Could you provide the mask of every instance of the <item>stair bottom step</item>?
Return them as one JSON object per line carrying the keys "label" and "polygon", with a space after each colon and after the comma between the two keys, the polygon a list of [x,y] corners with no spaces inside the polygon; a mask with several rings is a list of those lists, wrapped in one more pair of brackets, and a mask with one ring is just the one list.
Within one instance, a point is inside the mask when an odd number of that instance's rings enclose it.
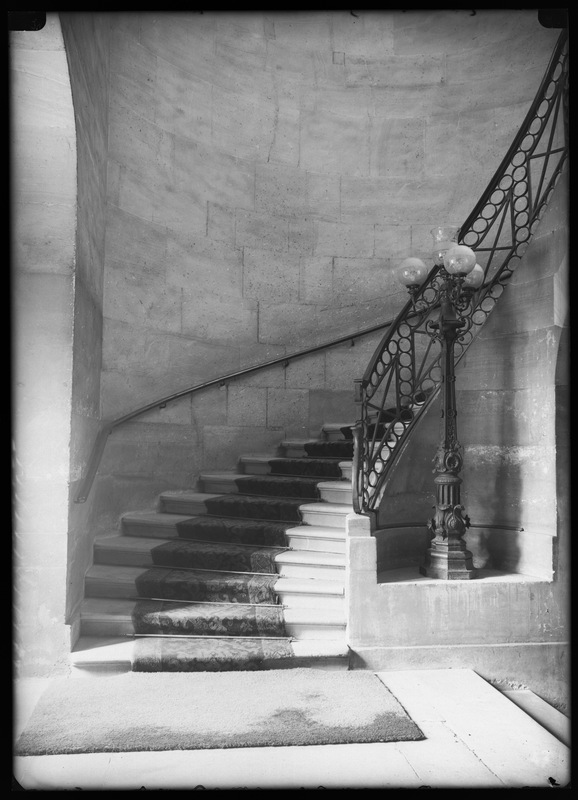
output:
{"label": "stair bottom step", "polygon": [[[97,637],[81,637],[71,657],[71,664],[76,674],[99,675],[107,675],[138,670],[138,652],[142,645],[143,639],[128,637],[103,638]],[[265,659],[259,664],[245,662],[222,664],[222,670],[284,669],[299,668],[339,669],[344,670],[349,669],[349,648],[344,641],[309,640],[286,642],[285,655]],[[187,661],[175,659],[172,664],[167,660],[164,664],[160,663],[145,671],[214,671],[204,665],[198,666]],[[161,648],[163,643],[173,636],[162,640],[158,637],[145,637],[151,648]],[[214,639],[199,637],[198,642],[208,644],[211,649],[214,645]],[[274,650],[276,640],[265,640],[264,644],[273,643]],[[284,648],[279,648],[281,654]]]}

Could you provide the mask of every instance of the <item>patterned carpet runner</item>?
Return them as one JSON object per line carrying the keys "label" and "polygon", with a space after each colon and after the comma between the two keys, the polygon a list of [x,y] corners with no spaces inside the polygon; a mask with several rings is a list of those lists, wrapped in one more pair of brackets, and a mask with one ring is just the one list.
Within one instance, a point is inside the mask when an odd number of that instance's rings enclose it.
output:
{"label": "patterned carpet runner", "polygon": [[284,551],[286,547],[254,547],[232,543],[184,541],[177,540],[166,542],[154,547],[151,551],[152,560],[155,566],[217,570],[243,572],[276,573],[275,556]]}
{"label": "patterned carpet runner", "polygon": [[296,526],[296,522],[278,522],[246,519],[212,518],[207,516],[179,522],[176,526],[178,536],[183,539],[237,544],[281,546],[286,545],[286,529]]}
{"label": "patterned carpet runner", "polygon": [[227,603],[220,604],[202,603],[190,604],[151,600],[140,601],[132,615],[135,631],[140,634],[210,636],[286,637],[282,607],[278,605]]}
{"label": "patterned carpet runner", "polygon": [[307,476],[313,476],[320,479],[327,478],[342,478],[342,473],[338,462],[331,458],[279,458],[270,460],[269,464],[272,474],[284,475]]}
{"label": "patterned carpet runner", "polygon": [[353,456],[353,441],[327,441],[325,442],[313,442],[304,444],[304,449],[309,456],[316,458],[331,458],[346,459],[350,460]]}
{"label": "patterned carpet runner", "polygon": [[253,670],[276,668],[280,659],[292,659],[293,653],[289,640],[277,639],[212,639],[208,637],[202,640],[161,638],[151,639],[145,638],[135,640],[132,668],[134,672],[179,672]]}
{"label": "patterned carpet runner", "polygon": [[170,569],[155,568],[148,570],[136,579],[136,588],[140,597],[180,600],[199,600],[213,602],[246,603],[264,603],[273,604],[277,602],[274,586],[278,578],[278,574],[243,573]]}
{"label": "patterned carpet runner", "polygon": [[235,480],[238,492],[205,499],[206,514],[176,523],[178,539],[162,543],[151,549],[153,565],[134,581],[139,598],[131,615],[136,636],[132,667],[134,671],[211,671],[268,669],[293,656],[290,640],[286,633],[282,609],[274,589],[279,578],[275,557],[287,549],[287,529],[303,524],[299,508],[304,503],[319,500],[318,482],[325,478],[342,478],[337,459],[352,457],[352,442],[321,442],[306,446],[308,457],[270,459],[270,475],[240,475]]}

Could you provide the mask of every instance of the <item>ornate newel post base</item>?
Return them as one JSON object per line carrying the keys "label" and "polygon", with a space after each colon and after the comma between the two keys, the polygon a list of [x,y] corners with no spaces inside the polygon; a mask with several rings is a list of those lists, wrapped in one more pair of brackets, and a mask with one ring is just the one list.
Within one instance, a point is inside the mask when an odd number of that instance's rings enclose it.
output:
{"label": "ornate newel post base", "polygon": [[436,508],[435,516],[429,520],[427,526],[433,536],[423,564],[420,568],[420,573],[426,577],[447,580],[468,580],[478,576],[473,564],[471,551],[467,550],[462,537],[469,526],[469,518],[462,516],[463,508],[460,503],[459,488],[462,481],[457,475],[450,473],[442,473],[435,478],[436,488]]}

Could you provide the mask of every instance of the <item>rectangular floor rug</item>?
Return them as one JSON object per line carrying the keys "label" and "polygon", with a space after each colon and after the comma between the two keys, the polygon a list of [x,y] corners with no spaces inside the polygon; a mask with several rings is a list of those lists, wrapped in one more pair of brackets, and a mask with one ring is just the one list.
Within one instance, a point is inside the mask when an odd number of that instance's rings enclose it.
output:
{"label": "rectangular floor rug", "polygon": [[375,674],[369,671],[338,671],[298,668],[252,672],[143,674],[132,673],[100,678],[75,677],[55,679],[42,696],[15,747],[16,756],[82,753],[212,749],[405,741],[424,739],[423,734],[396,699]]}

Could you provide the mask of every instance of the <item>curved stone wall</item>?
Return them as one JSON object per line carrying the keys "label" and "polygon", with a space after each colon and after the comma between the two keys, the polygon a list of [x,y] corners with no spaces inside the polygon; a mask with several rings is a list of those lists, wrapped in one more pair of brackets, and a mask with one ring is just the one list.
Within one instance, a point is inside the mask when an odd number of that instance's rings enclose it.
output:
{"label": "curved stone wall", "polygon": [[[238,13],[113,13],[110,58],[106,248],[101,396],[103,417],[116,416],[189,386],[394,317],[405,298],[394,276],[395,267],[409,252],[428,257],[431,227],[442,222],[459,224],[467,215],[504,154],[533,98],[558,33],[541,27],[534,11],[507,11]],[[110,438],[97,489],[104,530],[113,527],[121,510],[154,504],[159,490],[194,486],[201,469],[234,469],[239,453],[272,451],[284,438],[318,436],[322,423],[355,419],[352,383],[364,370],[378,337],[374,336],[280,367],[276,367],[168,406],[117,430]]]}
{"label": "curved stone wall", "polygon": [[[404,299],[392,273],[399,260],[411,252],[428,256],[431,228],[439,222],[461,224],[501,159],[534,95],[558,33],[539,26],[536,11],[499,11],[239,13],[149,13],[112,15],[107,242],[106,249],[103,412],[117,414],[170,391],[393,316]],[[349,390],[351,375],[346,371],[341,386]]]}

